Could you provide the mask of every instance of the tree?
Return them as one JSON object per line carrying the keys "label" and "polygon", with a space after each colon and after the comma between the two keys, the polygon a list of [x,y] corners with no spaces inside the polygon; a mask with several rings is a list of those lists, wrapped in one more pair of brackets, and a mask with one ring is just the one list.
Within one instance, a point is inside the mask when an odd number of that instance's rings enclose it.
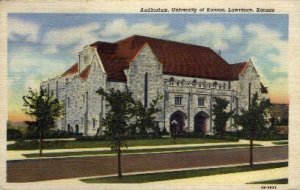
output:
{"label": "tree", "polygon": [[156,124],[154,120],[155,120],[154,114],[160,111],[161,110],[157,107],[158,101],[163,97],[158,94],[156,98],[157,99],[152,100],[148,107],[144,106],[141,102],[136,102],[135,105],[135,111],[134,115],[135,115],[136,122],[132,124],[132,128],[131,128],[135,133],[138,128],[139,134],[139,135],[143,136],[147,136],[148,135],[147,131],[151,129],[154,135],[159,135],[160,131],[159,127]]}
{"label": "tree", "polygon": [[213,105],[212,114],[216,117],[213,119],[215,127],[214,125],[214,127],[217,133],[223,135],[224,131],[225,131],[226,123],[230,117],[231,117],[234,112],[235,111],[230,111],[228,112],[224,111],[227,107],[229,103],[229,102],[224,99],[217,97],[215,97],[216,104]]}
{"label": "tree", "polygon": [[35,124],[39,131],[40,142],[39,145],[39,156],[42,156],[43,144],[43,139],[44,131],[54,126],[55,122],[55,120],[64,114],[63,111],[63,105],[59,103],[58,99],[55,99],[54,97],[47,94],[40,88],[39,92],[35,91],[30,88],[29,89],[28,94],[24,96],[23,95],[24,105],[24,109],[23,109],[25,113],[31,116],[35,119]]}
{"label": "tree", "polygon": [[109,92],[105,92],[103,88],[101,88],[95,92],[99,93],[97,94],[104,96],[105,100],[110,104],[110,109],[106,115],[106,117],[104,120],[104,125],[108,128],[104,131],[106,138],[111,142],[111,149],[117,152],[118,166],[118,177],[120,178],[122,177],[121,162],[121,148],[123,147],[127,148],[127,143],[126,143],[130,129],[130,124],[129,126],[130,119],[134,116],[135,110],[135,102],[132,97],[132,93],[127,90],[125,91],[110,89]]}
{"label": "tree", "polygon": [[271,105],[271,104],[269,99],[265,99],[259,100],[258,95],[256,92],[253,96],[249,105],[249,109],[248,110],[242,109],[241,111],[241,115],[235,117],[236,119],[236,124],[242,126],[244,131],[245,129],[250,135],[250,158],[249,160],[251,168],[253,165],[253,141],[256,135],[255,132],[258,131],[263,131],[267,124],[268,124],[267,113],[269,107],[270,109]]}

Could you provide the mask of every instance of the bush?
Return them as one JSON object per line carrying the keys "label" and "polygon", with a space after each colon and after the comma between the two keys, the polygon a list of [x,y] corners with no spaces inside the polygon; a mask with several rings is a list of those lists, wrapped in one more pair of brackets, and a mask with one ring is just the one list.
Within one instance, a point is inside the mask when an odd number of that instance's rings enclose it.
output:
{"label": "bush", "polygon": [[169,135],[170,133],[166,130],[165,126],[161,132],[161,135]]}
{"label": "bush", "polygon": [[76,141],[102,141],[106,140],[106,137],[104,136],[82,136],[80,135],[76,137]]}
{"label": "bush", "polygon": [[[263,129],[265,130],[256,131],[255,134],[254,140],[284,140],[288,140],[288,134],[279,134],[273,129]],[[246,139],[249,140],[251,136],[250,132],[245,130],[240,132],[239,133],[240,138]]]}
{"label": "bush", "polygon": [[188,132],[184,132],[182,133],[177,135],[176,137],[179,138],[203,138],[216,139],[225,140],[234,141],[238,141],[239,139],[238,135],[236,133],[232,133],[226,132],[222,134],[224,135],[217,135],[219,134],[214,135],[210,135],[202,133]]}
{"label": "bush", "polygon": [[7,140],[17,140],[23,138],[23,135],[21,131],[17,129],[7,129]]}
{"label": "bush", "polygon": [[[18,139],[14,145],[15,148],[22,149],[38,149],[39,147],[39,140],[33,139],[35,140],[32,140]],[[54,140],[56,141],[43,141],[43,147],[46,148],[51,148],[60,147],[65,145],[66,141],[58,140]]]}
{"label": "bush", "polygon": [[[81,134],[83,133],[75,134],[70,134],[69,132],[61,130],[47,130],[49,131],[45,131],[44,138],[44,139],[48,139],[63,138],[72,138],[83,135]],[[28,131],[25,136],[26,139],[39,139],[40,137],[39,131],[35,130],[28,130]]]}

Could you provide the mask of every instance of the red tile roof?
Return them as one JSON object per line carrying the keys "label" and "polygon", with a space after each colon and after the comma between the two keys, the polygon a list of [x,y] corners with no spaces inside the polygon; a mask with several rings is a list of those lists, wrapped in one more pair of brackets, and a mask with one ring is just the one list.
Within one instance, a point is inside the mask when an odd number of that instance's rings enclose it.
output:
{"label": "red tile roof", "polygon": [[88,77],[91,67],[91,65],[88,66],[80,73],[80,77],[84,80],[86,80]]}
{"label": "red tile roof", "polygon": [[231,71],[233,78],[233,79],[238,80],[239,78],[239,76],[243,71],[246,67],[248,62],[241,62],[239,63],[231,64],[230,67],[231,67]]}
{"label": "red tile roof", "polygon": [[[91,46],[96,48],[105,70],[107,74],[107,81],[126,81],[126,77],[123,70],[128,68],[130,63],[144,46],[146,43],[150,46],[153,52],[163,66],[163,73],[166,74],[191,77],[204,78],[220,80],[238,80],[240,74],[246,66],[246,62],[235,64],[229,64],[221,57],[211,49],[207,47],[200,46],[172,41],[135,35],[128,38],[112,43],[98,41],[90,45]],[[70,73],[71,68],[76,68],[78,73],[78,67],[73,66],[64,73]],[[90,67],[85,70],[84,76],[87,77]]]}
{"label": "red tile roof", "polygon": [[146,43],[150,46],[153,52],[161,63],[163,64],[163,73],[173,75],[214,79],[225,80],[236,80],[236,72],[232,73],[231,65],[229,64],[221,57],[211,49],[207,47],[200,46],[182,43],[166,40],[165,40],[135,35],[114,43],[98,42],[90,45],[96,47],[105,69],[108,75],[108,80],[117,81],[127,81],[123,71],[128,67],[130,63],[136,55]]}
{"label": "red tile roof", "polygon": [[76,63],[74,64],[64,72],[61,76],[63,77],[68,75],[72,75],[73,74],[78,73],[79,68],[78,67],[78,63]]}

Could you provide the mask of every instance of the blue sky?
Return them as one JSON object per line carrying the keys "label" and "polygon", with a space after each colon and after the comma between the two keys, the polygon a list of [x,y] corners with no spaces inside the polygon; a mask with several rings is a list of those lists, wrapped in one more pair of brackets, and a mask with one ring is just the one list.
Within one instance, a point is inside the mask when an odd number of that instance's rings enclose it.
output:
{"label": "blue sky", "polygon": [[210,47],[217,52],[221,49],[222,57],[230,63],[235,63],[252,59],[264,82],[269,88],[271,98],[275,101],[287,101],[288,66],[286,61],[288,41],[288,15],[280,14],[259,14],[253,15],[239,14],[137,14],[27,14],[8,14],[8,63],[9,97],[9,113],[20,113],[22,105],[22,96],[29,86],[36,88],[41,81],[57,75],[61,73],[77,60],[77,54],[84,46],[99,40],[112,42],[136,34],[196,44]]}

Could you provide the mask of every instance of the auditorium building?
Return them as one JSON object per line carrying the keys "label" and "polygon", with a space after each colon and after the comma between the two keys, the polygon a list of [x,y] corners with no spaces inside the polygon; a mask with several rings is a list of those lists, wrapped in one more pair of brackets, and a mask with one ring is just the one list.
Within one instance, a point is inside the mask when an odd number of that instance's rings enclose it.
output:
{"label": "auditorium building", "polygon": [[[146,106],[159,94],[163,96],[158,105],[161,111],[155,115],[157,123],[161,129],[166,128],[168,132],[171,125],[176,125],[178,131],[213,133],[213,122],[212,107],[214,103],[214,97],[221,97],[229,102],[227,111],[234,110],[237,114],[242,109],[247,109],[251,95],[258,91],[259,97],[267,97],[267,88],[261,83],[259,74],[251,60],[239,63],[230,64],[210,48],[201,46],[135,35],[113,43],[98,41],[83,48],[78,54],[78,61],[59,76],[42,82],[41,86],[46,91],[57,98],[64,105],[65,115],[57,121],[56,128],[62,130],[89,135],[102,134],[104,127],[102,121],[109,109],[109,105],[102,96],[95,92],[101,87],[107,90],[112,88],[122,90],[129,89],[133,94],[133,98],[141,102]],[[226,130],[234,130],[232,117],[227,123]]]}

